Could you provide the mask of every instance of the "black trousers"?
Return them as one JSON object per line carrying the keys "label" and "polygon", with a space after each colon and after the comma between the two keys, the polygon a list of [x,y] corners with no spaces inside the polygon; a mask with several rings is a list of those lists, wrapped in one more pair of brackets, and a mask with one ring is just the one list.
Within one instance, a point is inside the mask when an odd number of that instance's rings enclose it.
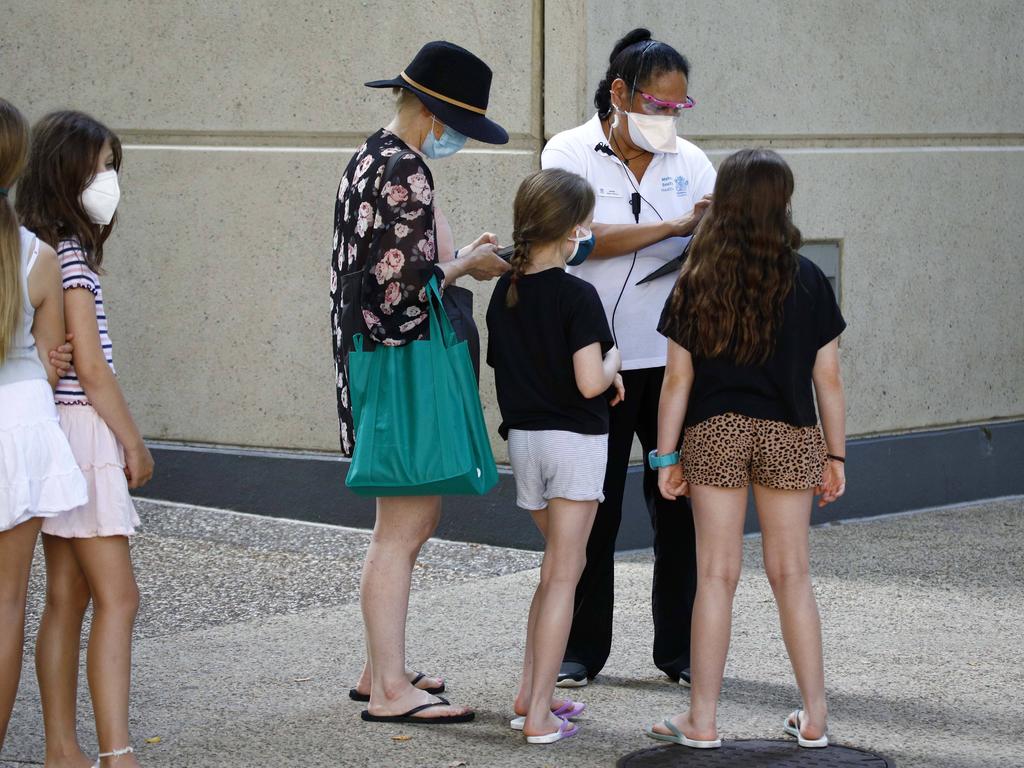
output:
{"label": "black trousers", "polygon": [[[640,439],[645,455],[657,447],[657,415],[664,368],[623,371],[626,396],[625,401],[610,409],[609,449],[604,488],[605,500],[599,506],[587,547],[587,563],[576,589],[573,622],[564,661],[583,663],[590,678],[596,676],[606,663],[611,647],[614,593],[614,547],[621,519],[626,474],[634,434]],[[662,498],[657,487],[657,472],[644,464],[643,492],[654,533],[654,573],[652,595],[654,630],[653,660],[656,666],[675,680],[690,664],[690,626],[697,579],[693,515],[688,501],[684,497],[672,503]]]}

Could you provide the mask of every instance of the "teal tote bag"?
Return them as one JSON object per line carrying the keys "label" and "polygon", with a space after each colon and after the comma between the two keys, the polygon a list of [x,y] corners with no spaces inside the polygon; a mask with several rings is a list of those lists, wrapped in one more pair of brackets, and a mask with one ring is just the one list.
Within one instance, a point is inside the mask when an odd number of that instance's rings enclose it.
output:
{"label": "teal tote bag", "polygon": [[391,496],[485,494],[497,483],[497,471],[491,450],[467,343],[458,342],[441,300],[435,277],[427,285],[430,338],[395,347],[379,345],[364,351],[362,334],[354,336],[354,350],[349,355],[349,376],[356,441],[345,485],[361,496]]}

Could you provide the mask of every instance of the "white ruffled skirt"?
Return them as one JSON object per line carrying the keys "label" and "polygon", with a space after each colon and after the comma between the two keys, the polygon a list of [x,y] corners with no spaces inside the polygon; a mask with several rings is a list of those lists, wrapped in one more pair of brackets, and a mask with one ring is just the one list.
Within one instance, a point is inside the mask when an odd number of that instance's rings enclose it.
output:
{"label": "white ruffled skirt", "polygon": [[9,530],[34,517],[50,518],[86,503],[88,499],[86,482],[59,423],[52,390],[46,380],[37,379],[0,386],[0,531]]}
{"label": "white ruffled skirt", "polygon": [[46,534],[66,538],[85,538],[133,535],[140,521],[128,489],[123,449],[114,434],[92,406],[57,404],[56,408],[62,428],[87,485],[88,497],[86,502],[57,516],[44,519],[42,531]]}

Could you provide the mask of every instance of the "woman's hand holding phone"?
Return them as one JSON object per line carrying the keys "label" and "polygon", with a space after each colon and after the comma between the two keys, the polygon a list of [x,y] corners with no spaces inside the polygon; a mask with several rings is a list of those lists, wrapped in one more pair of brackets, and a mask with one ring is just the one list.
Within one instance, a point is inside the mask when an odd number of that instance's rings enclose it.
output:
{"label": "woman's hand holding phone", "polygon": [[486,281],[495,278],[510,270],[510,265],[497,255],[497,237],[492,233],[484,232],[473,243],[460,249],[457,261],[465,261],[465,272],[477,280]]}

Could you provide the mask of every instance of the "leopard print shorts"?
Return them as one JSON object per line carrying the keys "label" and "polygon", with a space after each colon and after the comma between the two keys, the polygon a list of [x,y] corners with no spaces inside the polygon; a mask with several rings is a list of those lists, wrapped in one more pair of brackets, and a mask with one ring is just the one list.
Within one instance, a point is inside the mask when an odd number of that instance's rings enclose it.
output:
{"label": "leopard print shorts", "polygon": [[789,490],[803,490],[820,485],[827,460],[825,443],[820,427],[795,427],[784,422],[758,419],[730,412],[711,418],[685,429],[682,457],[684,475],[689,484],[733,488],[745,487],[752,483],[770,488]]}

